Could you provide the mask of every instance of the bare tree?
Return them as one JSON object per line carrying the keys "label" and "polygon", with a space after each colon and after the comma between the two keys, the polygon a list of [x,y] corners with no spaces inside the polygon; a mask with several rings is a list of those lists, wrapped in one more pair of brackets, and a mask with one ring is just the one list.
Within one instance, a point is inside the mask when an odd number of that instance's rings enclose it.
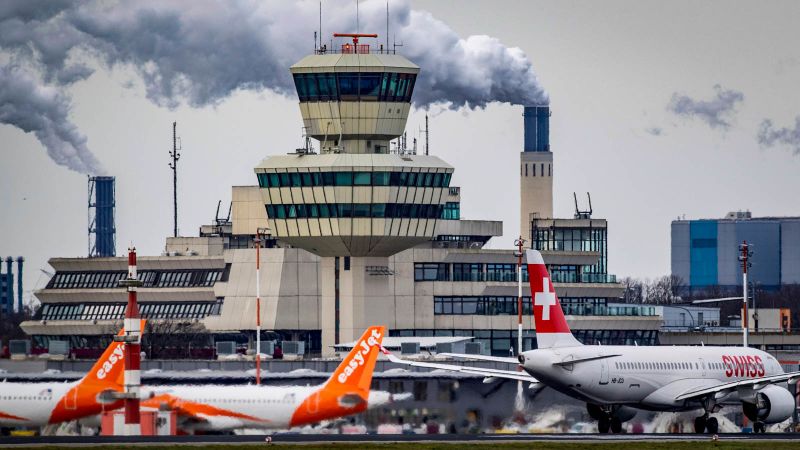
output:
{"label": "bare tree", "polygon": [[154,320],[148,321],[142,336],[142,350],[146,352],[150,359],[170,359],[191,358],[195,356],[193,351],[210,348],[210,335],[201,323],[190,319],[184,320]]}

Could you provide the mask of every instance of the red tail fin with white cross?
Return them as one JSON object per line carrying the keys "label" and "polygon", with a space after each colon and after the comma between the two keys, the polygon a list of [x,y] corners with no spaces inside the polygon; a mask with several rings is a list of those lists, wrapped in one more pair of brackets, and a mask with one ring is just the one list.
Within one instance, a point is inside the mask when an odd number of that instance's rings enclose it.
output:
{"label": "red tail fin with white cross", "polygon": [[539,348],[566,347],[583,345],[574,338],[569,328],[559,301],[554,289],[551,279],[540,252],[536,250],[527,250],[526,254],[533,306],[535,329]]}

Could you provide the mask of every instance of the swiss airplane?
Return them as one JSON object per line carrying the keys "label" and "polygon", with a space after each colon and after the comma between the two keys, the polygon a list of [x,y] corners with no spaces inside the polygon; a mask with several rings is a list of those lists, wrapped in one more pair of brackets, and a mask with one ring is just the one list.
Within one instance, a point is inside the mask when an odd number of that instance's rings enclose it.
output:
{"label": "swiss airplane", "polygon": [[121,407],[124,402],[110,398],[109,393],[123,390],[124,364],[123,359],[125,342],[112,342],[86,375],[78,381],[63,383],[28,383],[0,382],[0,426],[9,427],[36,427],[84,418]]}
{"label": "swiss airplane", "polygon": [[717,418],[710,416],[722,409],[722,403],[740,402],[744,415],[754,423],[755,431],[764,433],[767,423],[779,423],[791,417],[796,405],[794,397],[786,387],[788,383],[798,383],[800,372],[785,373],[777,360],[770,354],[753,348],[741,347],[671,346],[658,347],[582,345],[571,333],[541,254],[535,250],[528,250],[526,255],[533,299],[534,319],[538,348],[521,353],[517,358],[448,354],[460,358],[516,363],[526,373],[491,370],[446,364],[406,361],[391,355],[390,360],[397,363],[477,373],[492,378],[506,378],[543,384],[587,404],[588,414],[597,421],[600,433],[621,432],[623,422],[633,419],[638,409],[657,411],[702,411],[694,421],[695,433],[716,433],[720,427]]}
{"label": "swiss airplane", "polygon": [[191,386],[187,385],[169,386],[155,386],[142,389],[143,398],[149,398],[141,402],[142,407],[175,410],[178,416],[178,428],[184,432],[205,431],[219,431],[243,428],[282,429],[309,424],[362,412],[368,408],[391,400],[391,394],[369,391],[377,358],[385,332],[385,327],[375,326],[367,329],[332,375],[325,383],[315,386]]}

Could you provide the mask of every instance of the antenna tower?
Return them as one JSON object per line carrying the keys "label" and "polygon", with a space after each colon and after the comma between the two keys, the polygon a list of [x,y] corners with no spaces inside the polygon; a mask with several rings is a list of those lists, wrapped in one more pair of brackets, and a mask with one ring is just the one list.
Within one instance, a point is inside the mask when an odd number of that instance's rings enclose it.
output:
{"label": "antenna tower", "polygon": [[169,165],[173,172],[173,195],[174,217],[174,237],[178,237],[178,230],[177,219],[178,215],[177,190],[177,163],[181,156],[179,152],[180,148],[178,148],[178,139],[176,133],[176,127],[177,123],[173,121],[173,148],[170,154],[172,161]]}

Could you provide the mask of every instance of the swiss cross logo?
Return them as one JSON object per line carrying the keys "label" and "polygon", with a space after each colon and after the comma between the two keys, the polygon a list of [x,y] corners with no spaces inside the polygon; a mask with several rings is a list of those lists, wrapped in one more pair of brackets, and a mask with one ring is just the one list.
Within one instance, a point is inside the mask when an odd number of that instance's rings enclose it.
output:
{"label": "swiss cross logo", "polygon": [[548,277],[543,277],[543,292],[536,292],[534,298],[534,305],[543,307],[542,316],[542,320],[549,321],[550,319],[550,310],[551,306],[556,305],[556,297],[554,292],[550,291],[550,281]]}

